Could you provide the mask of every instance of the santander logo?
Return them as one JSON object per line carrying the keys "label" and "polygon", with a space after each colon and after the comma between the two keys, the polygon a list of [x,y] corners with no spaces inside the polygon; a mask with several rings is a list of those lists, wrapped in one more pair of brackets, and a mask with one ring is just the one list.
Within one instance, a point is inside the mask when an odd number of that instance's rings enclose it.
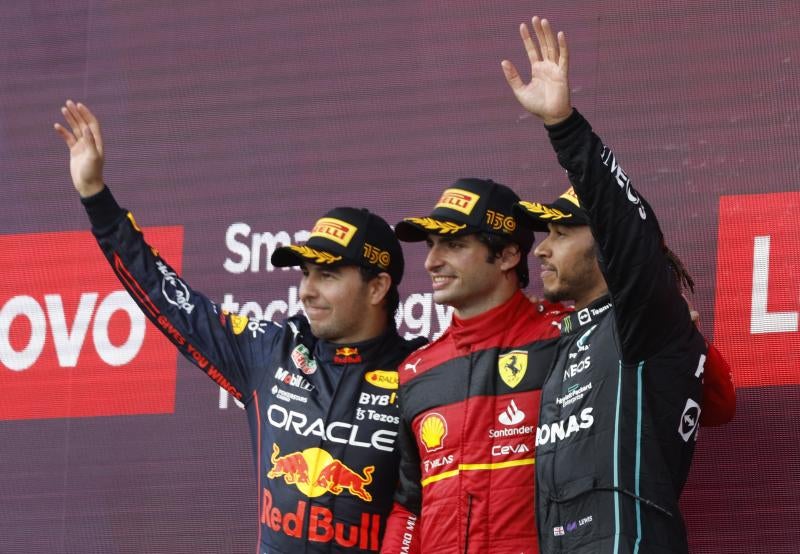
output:
{"label": "santander logo", "polygon": [[[33,419],[160,413],[171,413],[174,409],[175,379],[177,351],[146,319],[144,315],[119,282],[89,232],[58,232],[37,234],[0,236],[0,250],[4,261],[4,282],[0,291],[0,387],[3,397],[0,407],[0,420]],[[180,226],[146,230],[148,240],[166,247],[162,253],[179,271],[184,233]]]}

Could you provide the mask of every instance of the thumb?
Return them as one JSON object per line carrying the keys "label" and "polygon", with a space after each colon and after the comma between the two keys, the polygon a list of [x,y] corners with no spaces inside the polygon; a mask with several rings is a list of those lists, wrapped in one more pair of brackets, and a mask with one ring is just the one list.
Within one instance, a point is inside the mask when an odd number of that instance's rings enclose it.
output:
{"label": "thumb", "polygon": [[518,72],[513,63],[507,60],[504,60],[500,63],[507,81],[510,86],[515,92],[521,89],[525,86]]}

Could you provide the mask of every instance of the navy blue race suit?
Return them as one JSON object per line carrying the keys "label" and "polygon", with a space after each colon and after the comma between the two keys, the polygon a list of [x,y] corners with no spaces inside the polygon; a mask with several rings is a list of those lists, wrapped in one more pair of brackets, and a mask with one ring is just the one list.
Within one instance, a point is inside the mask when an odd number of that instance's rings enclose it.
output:
{"label": "navy blue race suit", "polygon": [[396,365],[425,341],[401,339],[393,326],[379,337],[358,344],[335,344],[313,337],[306,317],[295,316],[278,323],[254,320],[227,313],[193,289],[145,241],[131,214],[120,208],[107,188],[83,201],[92,223],[92,230],[119,279],[149,319],[191,361],[246,406],[256,464],[259,495],[259,552],[263,554],[331,553],[336,552],[361,553],[378,552],[398,476],[399,455],[396,449],[399,419]]}
{"label": "navy blue race suit", "polygon": [[541,553],[665,553],[688,552],[686,533],[678,502],[689,471],[698,432],[706,343],[692,321],[664,252],[662,235],[653,212],[636,192],[611,151],[605,147],[584,118],[576,111],[566,121],[548,128],[550,140],[591,223],[591,229],[599,249],[599,261],[610,293],[563,320],[556,361],[543,386],[536,442],[537,512]]}

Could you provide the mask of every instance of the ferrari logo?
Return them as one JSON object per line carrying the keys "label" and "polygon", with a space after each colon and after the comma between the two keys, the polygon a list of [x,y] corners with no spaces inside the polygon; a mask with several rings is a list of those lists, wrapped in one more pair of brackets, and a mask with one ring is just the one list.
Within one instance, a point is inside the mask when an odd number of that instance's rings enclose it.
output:
{"label": "ferrari logo", "polygon": [[514,388],[520,383],[526,373],[528,357],[527,351],[523,350],[513,350],[499,357],[498,362],[498,370],[501,378],[509,387]]}

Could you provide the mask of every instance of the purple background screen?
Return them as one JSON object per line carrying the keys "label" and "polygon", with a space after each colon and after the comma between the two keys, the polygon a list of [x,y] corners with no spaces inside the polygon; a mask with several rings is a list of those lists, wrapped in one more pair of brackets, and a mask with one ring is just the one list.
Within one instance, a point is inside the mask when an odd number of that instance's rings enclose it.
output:
{"label": "purple background screen", "polygon": [[[703,332],[711,338],[714,330],[718,209],[720,196],[798,191],[800,11],[794,1],[749,2],[588,0],[571,2],[357,1],[54,1],[4,2],[0,24],[0,234],[13,235],[88,229],[88,223],[69,180],[67,151],[51,127],[65,98],[85,101],[101,119],[106,141],[106,179],[122,205],[132,210],[143,226],[184,226],[183,277],[219,303],[226,299],[253,315],[282,317],[285,306],[295,305],[299,273],[269,267],[264,250],[255,261],[242,234],[231,244],[232,228],[275,237],[309,229],[316,217],[337,204],[369,207],[393,223],[405,216],[427,214],[441,191],[460,176],[490,177],[514,187],[523,198],[551,201],[567,184],[539,123],[524,113],[508,89],[499,66],[503,57],[527,68],[516,28],[536,11],[568,34],[574,102],[614,151],[640,191],[655,208],[670,243],[695,275]],[[231,402],[221,408],[219,389],[183,358],[178,359],[174,414],[33,420],[0,421],[0,553],[207,553],[252,551],[256,540],[256,488],[245,414]],[[693,552],[796,552],[800,541],[800,387],[739,388],[737,418],[726,427],[704,429],[683,501]],[[407,247],[401,332],[433,336],[441,331],[423,266],[424,245]],[[34,252],[17,261],[34,273],[45,271]],[[0,281],[0,305],[20,292]]]}

